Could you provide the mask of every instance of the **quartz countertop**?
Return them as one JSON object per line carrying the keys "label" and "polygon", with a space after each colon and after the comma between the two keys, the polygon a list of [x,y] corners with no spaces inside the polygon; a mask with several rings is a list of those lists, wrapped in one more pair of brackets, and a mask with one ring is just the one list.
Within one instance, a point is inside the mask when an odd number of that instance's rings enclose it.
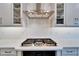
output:
{"label": "quartz countertop", "polygon": [[53,50],[62,49],[64,47],[79,47],[79,40],[70,40],[72,39],[68,40],[64,39],[63,40],[59,39],[61,40],[54,39],[55,42],[57,42],[57,46],[49,47],[44,46],[42,47],[31,47],[33,46],[29,47],[22,47],[21,44],[24,40],[20,39],[10,39],[12,40],[6,39],[7,40],[3,39],[1,40],[0,41],[0,48],[15,48],[17,50]]}

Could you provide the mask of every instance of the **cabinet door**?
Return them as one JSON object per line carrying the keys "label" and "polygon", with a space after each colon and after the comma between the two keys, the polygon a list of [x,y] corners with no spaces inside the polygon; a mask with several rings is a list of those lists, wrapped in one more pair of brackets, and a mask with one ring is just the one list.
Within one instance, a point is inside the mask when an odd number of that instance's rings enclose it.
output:
{"label": "cabinet door", "polygon": [[0,27],[4,27],[8,26],[6,27],[16,26],[20,26],[21,24],[21,4],[19,3],[0,3]]}
{"label": "cabinet door", "polygon": [[9,27],[19,25],[17,26],[21,25],[21,5],[18,3],[13,3],[15,4],[9,3],[0,3],[0,27],[7,27],[5,26]]}
{"label": "cabinet door", "polygon": [[10,3],[0,3],[0,26],[3,25],[1,26],[6,25],[12,25],[12,4]]}
{"label": "cabinet door", "polygon": [[65,16],[66,22],[66,26],[79,26],[79,3],[66,3],[65,6]]}
{"label": "cabinet door", "polygon": [[57,3],[56,6],[56,25],[59,26],[63,26],[64,22],[64,3]]}
{"label": "cabinet door", "polygon": [[21,25],[21,4],[19,3],[13,3],[13,24],[20,25]]}
{"label": "cabinet door", "polygon": [[12,48],[2,48],[1,51],[1,56],[16,56],[16,51]]}
{"label": "cabinet door", "polygon": [[77,56],[78,54],[77,48],[64,48],[62,51],[62,56]]}

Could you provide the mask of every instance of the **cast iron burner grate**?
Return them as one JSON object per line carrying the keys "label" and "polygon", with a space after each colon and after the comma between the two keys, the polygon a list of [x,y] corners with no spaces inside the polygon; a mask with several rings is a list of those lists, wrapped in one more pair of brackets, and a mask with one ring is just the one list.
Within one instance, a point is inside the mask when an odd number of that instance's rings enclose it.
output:
{"label": "cast iron burner grate", "polygon": [[27,46],[25,47],[30,46],[57,46],[57,43],[51,39],[49,38],[29,38],[25,40],[21,45],[22,46]]}

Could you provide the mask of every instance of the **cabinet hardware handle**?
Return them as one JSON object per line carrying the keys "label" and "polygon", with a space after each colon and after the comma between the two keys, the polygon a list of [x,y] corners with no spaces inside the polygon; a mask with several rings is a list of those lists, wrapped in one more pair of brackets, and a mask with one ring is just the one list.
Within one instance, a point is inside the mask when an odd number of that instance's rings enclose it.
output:
{"label": "cabinet hardware handle", "polygon": [[74,51],[68,51],[66,52],[72,53]]}
{"label": "cabinet hardware handle", "polygon": [[5,53],[11,53],[11,51],[5,51]]}

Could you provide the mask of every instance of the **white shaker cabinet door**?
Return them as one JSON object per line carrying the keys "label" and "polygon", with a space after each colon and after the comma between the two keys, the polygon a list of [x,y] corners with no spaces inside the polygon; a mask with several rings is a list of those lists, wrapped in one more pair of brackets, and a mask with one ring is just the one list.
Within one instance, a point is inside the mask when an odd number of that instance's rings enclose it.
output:
{"label": "white shaker cabinet door", "polygon": [[0,25],[11,25],[12,23],[12,4],[10,3],[0,3]]}
{"label": "white shaker cabinet door", "polygon": [[66,26],[79,26],[79,3],[66,3],[65,6],[65,20]]}

